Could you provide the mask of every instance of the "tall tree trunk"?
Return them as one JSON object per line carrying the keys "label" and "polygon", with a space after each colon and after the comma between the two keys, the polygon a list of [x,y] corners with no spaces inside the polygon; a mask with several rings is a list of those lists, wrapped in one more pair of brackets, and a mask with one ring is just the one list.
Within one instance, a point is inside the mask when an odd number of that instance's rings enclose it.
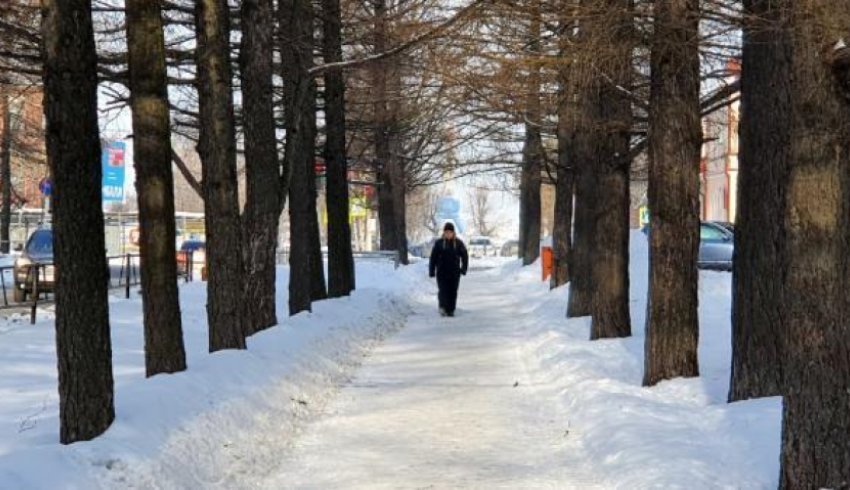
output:
{"label": "tall tree trunk", "polygon": [[[327,182],[326,195],[328,219],[328,291],[330,297],[348,296],[355,288],[355,272],[352,251],[352,242],[349,212],[348,166],[346,148],[346,131],[345,82],[342,70],[331,70],[325,76],[325,107],[326,129],[325,158],[327,173]],[[323,56],[325,63],[342,62],[342,20],[339,0],[322,0],[323,32]]]}
{"label": "tall tree trunk", "polygon": [[644,384],[653,385],[666,378],[698,376],[698,346],[699,326],[697,308],[699,229],[699,161],[702,142],[699,99],[700,75],[698,34],[699,0],[655,1],[654,34],[651,57],[651,84],[649,125],[649,207],[651,211],[649,291],[646,331]]}
{"label": "tall tree trunk", "polygon": [[533,0],[530,4],[528,33],[528,54],[530,58],[525,113],[525,138],[523,147],[520,189],[520,206],[519,255],[525,265],[530,265],[538,259],[540,251],[541,217],[541,183],[542,161],[544,156],[541,132],[542,116],[540,96],[541,78],[539,61],[540,51],[541,23],[540,0]]}
{"label": "tall tree trunk", "polygon": [[747,89],[742,91],[740,133],[738,207],[735,227],[734,286],[732,324],[733,340],[732,370],[729,401],[782,394],[783,373],[781,296],[785,287],[781,265],[785,246],[783,214],[778,210],[785,209],[785,189],[791,157],[790,148],[793,91],[790,73],[792,61],[791,36],[789,30],[779,28],[785,15],[778,3],[765,0],[746,0],[747,18],[744,28],[742,85]]}
{"label": "tall tree trunk", "polygon": [[56,315],[56,341],[58,364],[60,410],[60,441],[65,444],[92,439],[105,431],[114,419],[113,382],[107,287],[107,272],[101,190],[101,158],[97,106],[97,61],[89,0],[42,0],[42,26],[47,155],[54,182],[53,206]]}
{"label": "tall tree trunk", "polygon": [[[397,250],[399,240],[396,222],[397,214],[394,200],[396,193],[393,187],[398,178],[393,176],[394,169],[393,142],[395,127],[388,100],[389,96],[388,90],[389,78],[388,70],[392,69],[389,61],[383,59],[373,64],[372,70],[374,98],[373,104],[375,160],[378,192],[378,216],[381,250]],[[374,53],[378,54],[387,51],[387,0],[373,0],[374,18]]]}
{"label": "tall tree trunk", "polygon": [[11,247],[10,241],[12,184],[11,159],[12,142],[14,137],[12,125],[13,123],[11,115],[11,98],[9,94],[5,93],[0,101],[0,112],[3,116],[2,127],[2,133],[0,133],[0,180],[2,180],[2,195],[0,195],[2,202],[2,207],[0,207],[0,253],[9,254]]}
{"label": "tall tree trunk", "polygon": [[779,331],[786,337],[781,354],[785,360],[782,383],[785,390],[781,462],[782,466],[781,488],[850,488],[850,390],[850,295],[850,259],[847,254],[850,244],[850,101],[845,78],[837,79],[833,75],[846,75],[848,66],[846,40],[850,39],[850,0],[820,0],[804,2],[786,0],[774,3],[789,16],[787,22],[780,21],[777,28],[789,31],[792,39],[791,56],[791,133],[785,143],[789,150],[791,161],[785,184],[785,208],[782,212],[786,239],[783,261],[783,297],[778,305],[783,323]]}
{"label": "tall tree trunk", "polygon": [[[556,173],[555,204],[553,226],[553,270],[550,284],[554,288],[567,284],[570,280],[569,258],[572,244],[573,207],[575,174],[573,169],[574,161],[573,148],[574,124],[571,119],[574,108],[570,101],[571,90],[568,73],[562,68],[559,79],[558,121],[557,125],[558,163]],[[561,52],[562,57],[566,56],[565,48]]]}
{"label": "tall tree trunk", "polygon": [[591,315],[594,289],[593,272],[596,217],[596,204],[599,193],[596,160],[596,149],[598,136],[599,82],[594,66],[595,60],[590,55],[598,29],[596,25],[603,16],[596,11],[598,0],[581,0],[580,5],[584,14],[579,22],[579,32],[575,42],[577,57],[569,74],[570,86],[575,92],[570,123],[574,131],[572,141],[573,168],[575,173],[575,202],[573,238],[569,259],[570,281],[567,316],[571,318]]}
{"label": "tall tree trunk", "polygon": [[177,282],[177,266],[175,258],[176,232],[171,154],[170,127],[164,40],[160,1],[126,0],[127,39],[134,140],[134,158],[139,211],[142,297],[144,317],[146,376],[186,370],[186,363]]}
{"label": "tall tree trunk", "polygon": [[[305,207],[305,216],[308,220],[310,245],[309,249],[311,268],[311,300],[316,301],[327,299],[327,294],[323,256],[321,248],[321,241],[320,228],[317,209],[318,196],[317,181],[315,171],[317,127],[316,120],[316,89],[315,84],[311,82],[311,94],[309,98],[309,103],[304,109],[303,119],[305,123],[305,130],[302,134],[308,176],[307,181],[310,193],[309,208]],[[312,4],[308,3],[310,7],[310,23],[312,26]],[[312,36],[310,52],[312,55]]]}
{"label": "tall tree trunk", "polygon": [[[407,186],[406,163],[403,157],[403,150],[400,120],[402,112],[402,95],[403,91],[401,73],[399,68],[390,70],[388,83],[390,100],[389,107],[389,135],[390,140],[389,151],[389,178],[392,182],[391,188],[392,196],[392,212],[394,213],[393,224],[395,228],[395,250],[398,255],[399,263],[403,265],[409,265],[407,234],[407,226],[406,208]],[[398,66],[398,60],[393,62]]]}
{"label": "tall tree trunk", "polygon": [[198,0],[195,8],[197,37],[197,84],[199,100],[200,126],[198,150],[202,163],[207,250],[209,343],[210,351],[233,348],[245,349],[245,333],[240,300],[243,288],[242,271],[241,230],[236,169],[235,124],[233,102],[229,34],[229,12],[226,0]]}
{"label": "tall tree trunk", "polygon": [[246,178],[246,197],[242,224],[243,230],[242,254],[244,273],[243,304],[251,306],[244,311],[245,328],[247,336],[277,324],[276,305],[276,256],[280,211],[280,169],[278,157],[272,86],[274,35],[274,12],[272,0],[243,0],[241,7],[241,20],[242,34],[240,51]]}
{"label": "tall tree trunk", "polygon": [[605,0],[602,5],[606,12],[602,31],[608,34],[610,52],[601,65],[607,73],[607,80],[602,83],[599,102],[600,130],[596,167],[600,192],[596,204],[596,231],[592,270],[594,289],[592,304],[592,318],[591,339],[631,336],[631,321],[629,307],[629,255],[630,163],[629,154],[632,123],[632,110],[630,100],[622,94],[622,88],[630,88],[632,84],[632,64],[636,37],[634,33],[634,15],[631,0]]}
{"label": "tall tree trunk", "polygon": [[[293,165],[289,187],[290,245],[289,315],[310,310],[312,301],[323,298],[324,283],[316,208],[316,194],[314,164],[315,158],[315,85],[307,72],[312,64],[313,48],[313,16],[311,3],[307,0],[283,0],[279,6],[280,25],[282,32],[282,57],[284,69],[284,99],[286,110],[286,133],[285,160]],[[302,99],[298,93],[304,89],[308,95]]]}

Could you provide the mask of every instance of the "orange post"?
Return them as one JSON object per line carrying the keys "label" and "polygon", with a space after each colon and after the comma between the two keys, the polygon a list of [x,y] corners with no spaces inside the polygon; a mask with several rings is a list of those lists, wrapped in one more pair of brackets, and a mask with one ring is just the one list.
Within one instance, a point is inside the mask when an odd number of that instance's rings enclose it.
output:
{"label": "orange post", "polygon": [[550,277],[553,271],[554,261],[553,251],[552,247],[544,246],[541,250],[542,281],[546,281]]}

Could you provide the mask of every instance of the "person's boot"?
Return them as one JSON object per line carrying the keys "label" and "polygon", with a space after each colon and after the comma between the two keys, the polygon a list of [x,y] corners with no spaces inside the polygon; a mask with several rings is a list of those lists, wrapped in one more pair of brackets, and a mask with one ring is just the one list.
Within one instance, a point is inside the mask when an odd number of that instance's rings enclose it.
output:
{"label": "person's boot", "polygon": [[441,316],[443,317],[450,316],[444,307],[440,307],[439,310]]}
{"label": "person's boot", "polygon": [[448,311],[447,314],[448,317],[454,317],[455,315],[454,316],[454,311]]}

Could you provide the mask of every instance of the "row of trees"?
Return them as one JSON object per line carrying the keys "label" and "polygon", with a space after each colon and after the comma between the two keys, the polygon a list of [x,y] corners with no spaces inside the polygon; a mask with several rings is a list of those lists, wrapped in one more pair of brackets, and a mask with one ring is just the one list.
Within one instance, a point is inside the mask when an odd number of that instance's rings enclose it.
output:
{"label": "row of trees", "polygon": [[[174,253],[175,234],[172,162],[204,200],[207,239],[209,351],[245,348],[248,336],[276,324],[275,283],[279,215],[288,207],[291,231],[290,254],[289,314],[309,310],[313,301],[350,294],[355,284],[349,224],[349,173],[354,153],[375,177],[383,247],[397,251],[406,262],[405,197],[408,190],[437,180],[433,166],[455,149],[444,142],[447,101],[430,112],[420,110],[442,96],[442,88],[423,72],[395,63],[466,21],[479,1],[461,10],[450,8],[431,9],[431,2],[358,2],[287,0],[243,0],[234,11],[226,0],[93,2],[89,0],[49,0],[39,5],[22,0],[0,10],[0,29],[14,37],[13,48],[0,52],[2,73],[26,74],[44,90],[48,163],[54,183],[54,221],[61,439],[65,443],[94,438],[111,425],[114,415],[109,318],[103,252],[98,94],[106,94],[108,106],[131,107],[139,214],[146,363],[147,376],[186,370]],[[325,278],[319,239],[315,161],[321,155],[327,166],[329,277]],[[171,146],[174,132],[196,142],[202,171],[199,179]],[[239,202],[238,160],[244,156],[245,196]],[[348,88],[355,103],[352,117],[346,104]],[[38,19],[39,9],[42,22],[22,23],[19,18]]]}
{"label": "row of trees", "polygon": [[[733,316],[733,355],[729,402],[764,396],[784,395],[781,487],[786,488],[843,488],[850,474],[850,393],[850,331],[846,320],[850,200],[850,93],[849,4],[845,2],[750,0],[742,2],[679,0],[649,2],[613,0],[563,0],[549,13],[537,0],[515,3],[525,14],[531,59],[523,64],[531,92],[545,95],[537,73],[543,73],[558,101],[549,135],[559,143],[552,165],[556,174],[555,286],[570,282],[568,316],[592,316],[592,339],[630,336],[628,257],[630,176],[638,169],[635,158],[645,152],[648,160],[648,203],[651,211],[649,292],[647,312],[644,384],[650,386],[669,378],[698,376],[698,321],[699,179],[703,116],[731,101],[739,89],[742,95],[739,208],[736,229]],[[526,132],[523,168],[538,175],[539,163],[528,163],[530,159],[546,160],[537,147],[538,96],[526,97]],[[728,75],[719,68],[729,56],[743,57],[741,84],[721,85],[718,80]],[[536,181],[523,179],[523,195],[523,220],[536,220]],[[556,52],[551,70],[537,68],[532,59]],[[550,40],[548,51],[538,55],[538,39]],[[537,256],[525,245],[521,251],[528,263]]]}

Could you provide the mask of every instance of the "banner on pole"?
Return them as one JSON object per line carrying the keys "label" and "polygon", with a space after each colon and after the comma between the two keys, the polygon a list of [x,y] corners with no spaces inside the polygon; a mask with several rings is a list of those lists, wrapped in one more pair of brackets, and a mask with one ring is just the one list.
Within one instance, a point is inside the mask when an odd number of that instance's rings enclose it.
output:
{"label": "banner on pole", "polygon": [[118,141],[110,143],[103,149],[102,158],[102,198],[104,202],[111,201],[124,201],[125,159],[126,143]]}

